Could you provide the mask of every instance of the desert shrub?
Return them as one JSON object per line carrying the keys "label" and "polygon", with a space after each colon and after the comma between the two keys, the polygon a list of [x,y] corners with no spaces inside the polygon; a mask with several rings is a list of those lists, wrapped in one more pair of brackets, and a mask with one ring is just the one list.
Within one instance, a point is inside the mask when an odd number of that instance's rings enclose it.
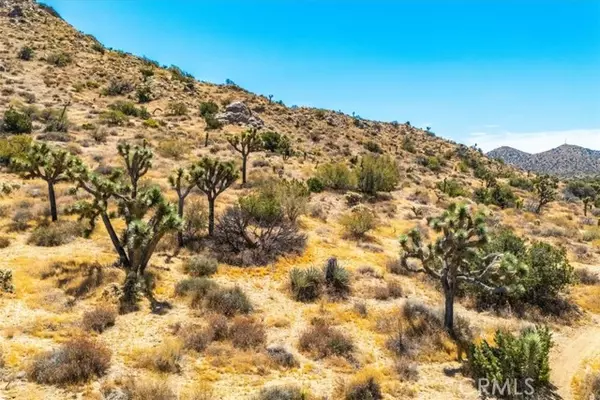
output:
{"label": "desert shrub", "polygon": [[149,369],[164,373],[178,373],[181,369],[180,363],[183,355],[183,344],[176,340],[167,340],[156,347],[144,350],[138,358],[137,366],[140,367]]}
{"label": "desert shrub", "polygon": [[192,200],[186,207],[183,224],[182,231],[184,243],[190,243],[198,240],[201,236],[208,226],[208,213],[204,202],[197,200]]}
{"label": "desert shrub", "polygon": [[399,357],[395,364],[394,368],[396,372],[402,381],[417,381],[419,378],[419,373],[417,364],[409,359],[405,357]]}
{"label": "desert shrub", "polygon": [[357,186],[360,191],[374,196],[377,192],[389,192],[395,189],[399,181],[399,172],[397,163],[391,157],[367,155],[361,159],[359,166],[356,171],[357,177]]}
{"label": "desert shrub", "polygon": [[267,353],[270,359],[279,365],[288,368],[294,367],[298,365],[298,363],[293,354],[288,351],[283,347],[279,346],[276,346],[267,348]]}
{"label": "desert shrub", "polygon": [[11,242],[10,238],[9,238],[5,236],[0,236],[0,249],[3,249],[9,246],[10,246]]}
{"label": "desert shrub", "polygon": [[532,181],[526,178],[522,177],[513,177],[509,179],[509,184],[510,186],[522,189],[522,190],[531,191],[533,190],[533,185]]}
{"label": "desert shrub", "polygon": [[30,117],[24,113],[18,111],[13,108],[9,108],[4,114],[0,131],[5,133],[16,134],[23,134],[32,132],[32,122]]}
{"label": "desert shrub", "polygon": [[372,141],[367,141],[369,142],[365,142],[364,145],[365,149],[369,151],[374,153],[381,154],[383,153],[383,150],[380,145],[376,142]]}
{"label": "desert shrub", "polygon": [[89,331],[93,331],[101,333],[109,327],[113,326],[115,322],[116,318],[116,312],[113,308],[102,306],[94,309],[83,314],[82,325],[85,330]]}
{"label": "desert shrub", "polygon": [[324,184],[319,178],[315,177],[310,177],[306,182],[308,189],[310,193],[319,193],[323,191],[325,187]]}
{"label": "desert shrub", "polygon": [[83,229],[81,224],[77,222],[67,221],[62,221],[38,226],[30,235],[27,242],[35,246],[48,247],[60,246],[68,243],[74,240],[83,234]]}
{"label": "desert shrub", "polygon": [[158,128],[159,126],[159,122],[154,119],[150,118],[145,120],[144,119],[143,124],[144,126],[150,128]]}
{"label": "desert shrub", "polygon": [[7,293],[13,293],[14,289],[12,272],[13,271],[9,270],[0,269],[0,291]]}
{"label": "desert shrub", "polygon": [[356,177],[348,167],[343,163],[328,163],[318,167],[316,173],[316,177],[322,182],[324,187],[329,189],[345,191],[354,188],[356,185]]}
{"label": "desert shrub", "polygon": [[285,216],[290,222],[295,223],[298,217],[306,213],[309,197],[309,191],[306,185],[302,182],[295,179],[289,180],[280,180],[274,187],[276,197],[281,205],[282,210]]}
{"label": "desert shrub", "polygon": [[122,126],[128,123],[129,119],[123,112],[116,110],[108,110],[100,114],[100,122],[107,125],[112,126]]}
{"label": "desert shrub", "polygon": [[72,63],[72,57],[70,54],[63,52],[57,52],[51,54],[47,56],[46,57],[45,59],[47,63],[58,67],[64,67]]}
{"label": "desert shrub", "polygon": [[135,105],[135,104],[129,101],[121,100],[117,100],[117,101],[109,105],[109,109],[119,111],[125,115],[130,116],[137,117],[139,114],[139,109]]}
{"label": "desert shrub", "polygon": [[242,289],[237,286],[230,288],[221,288],[209,291],[206,297],[205,305],[208,310],[222,314],[229,317],[239,314],[249,314],[253,309],[252,304]]}
{"label": "desert shrub", "polygon": [[465,190],[460,182],[456,180],[452,179],[446,179],[446,177],[443,181],[439,181],[436,185],[438,189],[447,195],[451,197],[466,196],[467,194],[466,190]]}
{"label": "desert shrub", "polygon": [[185,103],[181,102],[169,102],[167,106],[167,114],[173,116],[182,116],[187,114],[188,110],[188,109]]}
{"label": "desert shrub", "polygon": [[371,210],[365,207],[361,207],[359,206],[344,214],[340,220],[340,223],[349,237],[358,238],[364,237],[366,233],[376,228],[378,224],[376,214]]}
{"label": "desert shrub", "polygon": [[579,399],[600,399],[600,372],[596,371],[588,371],[579,386]]}
{"label": "desert shrub", "polygon": [[[46,123],[44,130],[46,132],[61,132],[65,133],[68,132],[69,122],[67,114],[66,109],[62,110],[56,109],[47,109],[43,111],[47,112],[45,119]],[[45,136],[48,137],[48,135]]]}
{"label": "desert shrub", "polygon": [[189,151],[189,144],[182,140],[178,139],[167,139],[159,142],[157,150],[161,156],[169,158],[178,159]]}
{"label": "desert shrub", "polygon": [[11,160],[15,158],[24,157],[29,149],[31,145],[32,141],[31,137],[26,135],[15,135],[0,139],[0,164],[6,165],[10,164]]}
{"label": "desert shrub", "polygon": [[212,114],[207,114],[209,115],[204,116],[204,118],[206,125],[207,130],[214,130],[219,129],[222,127],[222,123]]}
{"label": "desert shrub", "polygon": [[294,268],[291,270],[289,275],[290,279],[290,286],[293,294],[296,301],[307,302],[313,301],[319,298],[321,294],[323,281],[322,271],[317,268],[311,267],[312,268],[302,269]]}
{"label": "desert shrub", "polygon": [[148,85],[141,85],[136,88],[136,96],[139,103],[147,103],[153,100],[153,95],[151,87]]}
{"label": "desert shrub", "polygon": [[326,322],[322,320],[315,320],[310,328],[300,334],[299,345],[300,350],[312,354],[316,357],[321,358],[332,356],[350,357],[354,349],[354,345],[350,337],[349,337],[339,330],[331,326]]}
{"label": "desert shrub", "polygon": [[119,78],[112,78],[109,82],[107,87],[102,90],[102,94],[108,96],[116,96],[128,94],[134,90],[134,85],[130,82],[126,80]]}
{"label": "desert shrub", "polygon": [[216,259],[202,255],[194,256],[188,259],[184,264],[184,271],[192,276],[199,277],[212,275],[217,272],[218,264]]}
{"label": "desert shrub", "polygon": [[263,145],[264,149],[268,151],[275,152],[279,149],[282,139],[282,135],[277,132],[271,131],[268,131],[261,133],[261,138]]}
{"label": "desert shrub", "polygon": [[499,206],[503,209],[513,207],[516,205],[518,198],[508,186],[498,184],[490,188],[478,188],[474,193],[474,197],[476,201],[485,204],[491,204]]}
{"label": "desert shrub", "polygon": [[287,385],[289,386],[278,386],[268,387],[261,389],[261,390],[255,400],[304,400],[309,399],[308,393],[302,389],[296,386]]}
{"label": "desert shrub", "polygon": [[[491,387],[501,387],[507,382],[515,386],[519,393],[527,393],[528,388],[532,387],[537,391],[548,386],[550,369],[549,362],[549,352],[552,346],[551,333],[548,328],[527,328],[517,336],[507,332],[497,331],[495,336],[493,345],[484,340],[479,344],[472,345],[470,350],[469,363],[471,374],[478,383],[485,381],[489,385],[477,385],[481,388],[490,388],[491,384],[497,384]],[[498,392],[494,393],[490,390],[487,394],[491,396],[510,397],[510,394]]]}
{"label": "desert shrub", "polygon": [[202,102],[199,107],[200,113],[201,116],[205,117],[208,115],[213,115],[217,113],[219,109],[219,106],[215,103],[211,101],[207,101],[209,102]]}
{"label": "desert shrub", "polygon": [[90,137],[97,143],[106,143],[108,137],[108,133],[106,129],[103,127],[97,127],[90,131]]}
{"label": "desert shrub", "polygon": [[105,47],[100,43],[98,42],[94,42],[91,47],[91,49],[101,54],[104,54],[106,51]]}
{"label": "desert shrub", "polygon": [[61,15],[51,6],[41,2],[39,2],[37,3],[41,10],[59,19],[63,19]]}
{"label": "desert shrub", "polygon": [[99,342],[84,338],[75,338],[63,344],[60,348],[40,355],[35,358],[27,371],[30,379],[40,384],[54,384],[58,385],[83,383],[88,381],[94,377],[99,377],[105,374],[110,365],[111,354],[109,349]]}
{"label": "desert shrub", "polygon": [[257,348],[265,344],[266,338],[265,326],[259,321],[252,319],[254,318],[243,316],[238,316],[233,321],[229,329],[229,336],[231,339],[232,343],[235,347],[244,349]]}
{"label": "desert shrub", "polygon": [[34,217],[32,211],[28,209],[19,209],[14,213],[9,226],[9,230],[14,231],[24,231],[28,229],[30,221],[32,221]]}
{"label": "desert shrub", "polygon": [[593,272],[586,268],[580,268],[575,271],[575,276],[578,282],[584,285],[596,285],[600,284],[600,277],[597,273]]}
{"label": "desert shrub", "polygon": [[201,277],[203,278],[197,278],[185,279],[177,283],[175,287],[175,296],[190,296],[194,298],[198,297],[199,300],[203,299],[209,292],[213,290],[218,288],[218,285],[213,281],[207,278]]}
{"label": "desert shrub", "polygon": [[265,264],[275,259],[280,255],[297,252],[304,248],[306,237],[300,233],[295,223],[289,219],[275,190],[261,190],[240,198],[237,205],[228,208],[218,220],[214,236],[216,246],[218,246],[220,255],[227,261],[233,264],[243,265],[252,264]]}
{"label": "desert shrub", "polygon": [[345,388],[345,400],[379,400],[383,399],[381,388],[379,384],[374,377],[370,376],[363,380],[355,382],[351,384]]}
{"label": "desert shrub", "polygon": [[332,257],[327,262],[324,268],[324,282],[329,294],[333,297],[345,297],[350,291],[350,274],[345,268],[339,265],[336,258]]}
{"label": "desert shrub", "polygon": [[217,341],[224,340],[229,338],[229,330],[228,321],[226,317],[220,314],[211,314],[208,318],[208,327],[210,330],[212,335],[212,339]]}
{"label": "desert shrub", "polygon": [[24,46],[19,50],[18,54],[18,58],[25,61],[29,61],[33,58],[34,54],[34,52],[32,48],[28,46]]}
{"label": "desert shrub", "polygon": [[177,332],[183,343],[183,348],[200,352],[204,351],[213,339],[213,333],[212,329],[208,328],[203,328],[199,326],[195,325],[190,325],[182,328]]}
{"label": "desert shrub", "polygon": [[121,387],[110,387],[102,390],[103,398],[106,399],[119,399],[123,398],[129,400],[177,400],[177,397],[174,391],[169,386],[167,381],[163,379],[152,379],[138,378],[134,380],[129,378]]}

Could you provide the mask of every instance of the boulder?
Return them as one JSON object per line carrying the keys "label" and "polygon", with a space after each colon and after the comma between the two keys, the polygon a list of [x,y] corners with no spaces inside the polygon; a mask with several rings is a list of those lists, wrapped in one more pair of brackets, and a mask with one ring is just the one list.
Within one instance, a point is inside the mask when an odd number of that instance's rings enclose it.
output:
{"label": "boulder", "polygon": [[241,124],[251,126],[255,128],[262,128],[265,124],[258,116],[254,115],[247,105],[240,101],[236,101],[231,103],[226,107],[225,111],[216,115],[216,119],[223,124]]}

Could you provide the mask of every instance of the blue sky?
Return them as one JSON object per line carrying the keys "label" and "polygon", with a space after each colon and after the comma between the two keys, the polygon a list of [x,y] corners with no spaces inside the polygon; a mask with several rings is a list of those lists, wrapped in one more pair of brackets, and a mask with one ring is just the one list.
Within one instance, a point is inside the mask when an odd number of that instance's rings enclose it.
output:
{"label": "blue sky", "polygon": [[468,144],[478,143],[485,151],[501,145],[509,145],[528,151],[542,151],[566,142],[600,149],[600,0],[413,0],[409,1],[259,0],[197,1],[187,0],[45,0],[79,30],[92,34],[107,46],[146,56],[167,65],[175,64],[202,80],[221,83],[229,79],[254,92],[273,95],[288,105],[304,105],[353,112],[370,119],[408,121],[417,126],[431,126],[437,134]]}

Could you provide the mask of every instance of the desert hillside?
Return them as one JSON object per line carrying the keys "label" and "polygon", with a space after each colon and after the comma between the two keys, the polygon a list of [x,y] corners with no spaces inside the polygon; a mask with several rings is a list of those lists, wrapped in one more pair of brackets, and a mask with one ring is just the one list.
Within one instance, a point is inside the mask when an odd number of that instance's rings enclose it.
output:
{"label": "desert hillside", "polygon": [[[523,328],[547,326],[552,335],[548,372],[539,387],[568,399],[583,399],[599,387],[600,345],[597,317],[600,312],[600,237],[597,181],[578,186],[536,177],[405,122],[371,121],[329,110],[288,106],[270,97],[251,93],[231,82],[222,85],[205,82],[173,66],[107,47],[68,24],[52,9],[27,0],[0,0],[0,381],[0,399],[454,399],[479,398],[470,356],[480,343],[493,343],[496,330],[518,336]],[[445,296],[439,279],[418,266],[440,267],[440,259],[451,259],[466,270],[455,294],[452,334],[443,318]],[[449,224],[446,245],[419,248],[416,233],[402,244],[399,238],[417,228],[424,246],[446,235]],[[214,228],[211,223],[209,198],[216,193]],[[424,255],[436,251],[440,258],[429,262]],[[449,209],[450,217],[429,225]],[[50,208],[53,192],[57,210]]]}
{"label": "desert hillside", "polygon": [[506,163],[524,170],[540,174],[549,174],[565,178],[582,177],[596,177],[600,175],[600,151],[586,148],[579,146],[565,144],[547,151],[534,154],[526,153],[510,147],[501,147],[488,152],[487,156],[494,159],[501,159]]}

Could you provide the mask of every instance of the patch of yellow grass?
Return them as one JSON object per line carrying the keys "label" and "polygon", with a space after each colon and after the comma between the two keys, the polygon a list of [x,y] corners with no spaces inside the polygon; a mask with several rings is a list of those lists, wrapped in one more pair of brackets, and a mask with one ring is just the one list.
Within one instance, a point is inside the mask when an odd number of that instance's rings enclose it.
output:
{"label": "patch of yellow grass", "polygon": [[585,310],[594,313],[600,313],[600,286],[598,285],[589,286],[585,285],[578,285],[572,288],[572,297],[576,304],[583,308]]}
{"label": "patch of yellow grass", "polygon": [[592,360],[586,360],[582,365],[577,373],[573,377],[571,383],[571,387],[574,399],[577,400],[586,400],[591,399],[592,394],[588,392],[592,389],[588,387],[589,381],[593,375],[598,375],[600,372],[600,357]]}

